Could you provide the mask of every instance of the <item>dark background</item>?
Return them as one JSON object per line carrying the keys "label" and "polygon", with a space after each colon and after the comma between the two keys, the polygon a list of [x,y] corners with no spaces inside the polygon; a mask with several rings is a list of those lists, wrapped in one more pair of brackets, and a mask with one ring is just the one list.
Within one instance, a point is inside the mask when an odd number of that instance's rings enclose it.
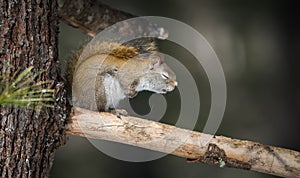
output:
{"label": "dark background", "polygon": [[[300,42],[299,14],[300,8],[293,1],[255,0],[249,1],[237,0],[203,0],[199,1],[193,0],[154,0],[150,1],[130,0],[123,1],[117,0],[104,0],[103,2],[115,8],[137,15],[163,16],[179,20],[193,27],[205,37],[215,50],[222,64],[225,74],[227,85],[227,104],[225,114],[217,135],[223,135],[234,138],[256,141],[268,145],[283,147],[300,151],[299,125],[300,87],[299,56]],[[177,178],[186,177],[190,178],[207,177],[246,177],[265,178],[274,176],[248,171],[218,167],[201,164],[187,164],[185,159],[172,156],[168,156],[154,161],[139,163],[126,162],[109,157],[92,146],[86,138],[70,136],[66,145],[57,151],[51,177],[55,178],[78,177],[107,177],[111,178],[124,177],[170,177]],[[66,59],[71,53],[88,39],[81,31],[61,23],[60,44],[60,60]],[[190,69],[198,85],[201,99],[201,112],[198,120],[208,117],[210,92],[205,75],[201,67],[195,68]],[[179,58],[193,58],[184,49],[178,50],[176,46],[171,44],[161,44],[163,49]],[[195,130],[201,130],[203,123],[199,122]]]}

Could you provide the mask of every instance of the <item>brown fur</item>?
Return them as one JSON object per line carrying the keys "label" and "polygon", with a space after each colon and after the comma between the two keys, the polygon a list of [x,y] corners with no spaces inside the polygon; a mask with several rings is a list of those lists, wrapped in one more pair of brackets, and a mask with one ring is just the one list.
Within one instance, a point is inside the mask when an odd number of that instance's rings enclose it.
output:
{"label": "brown fur", "polygon": [[[151,70],[151,65],[156,68],[159,67],[164,70],[169,68],[161,65],[161,59],[155,59],[159,56],[151,54],[156,54],[156,47],[154,43],[145,43],[140,46],[137,43],[135,47],[128,44],[123,45],[113,42],[107,42],[98,42],[90,43],[83,48],[79,49],[73,56],[71,60],[69,60],[66,76],[70,90],[72,90],[75,97],[75,105],[89,109],[103,111],[108,109],[107,96],[105,91],[104,80],[108,75],[116,79],[120,85],[125,96],[132,98],[137,94],[136,88],[140,82],[139,78],[148,75]],[[139,56],[140,52],[145,50],[151,53],[145,56]],[[176,75],[170,70],[171,77]]]}

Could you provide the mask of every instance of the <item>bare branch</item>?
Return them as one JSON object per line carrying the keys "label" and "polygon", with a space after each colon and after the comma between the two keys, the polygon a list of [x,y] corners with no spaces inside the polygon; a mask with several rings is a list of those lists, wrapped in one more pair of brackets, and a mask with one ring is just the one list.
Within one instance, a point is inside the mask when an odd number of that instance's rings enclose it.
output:
{"label": "bare branch", "polygon": [[91,36],[95,36],[97,32],[101,31],[107,27],[120,21],[131,18],[135,16],[125,12],[114,9],[108,6],[92,0],[63,0],[63,4],[59,11],[60,18],[64,20],[68,24],[81,29]]}
{"label": "bare branch", "polygon": [[233,139],[221,136],[213,136],[172,126],[149,120],[132,117],[122,117],[121,119],[112,114],[104,112],[100,113],[87,110],[81,108],[73,107],[73,115],[70,122],[67,126],[67,132],[73,135],[82,136],[127,144],[152,150],[167,153],[186,158],[191,161],[196,162],[198,161],[203,163],[236,168],[250,170],[285,177],[300,177],[300,153],[292,150],[270,146],[266,146],[259,143],[248,141]]}
{"label": "bare branch", "polygon": [[[93,37],[99,32],[112,25],[118,22],[122,24],[122,29],[114,29],[113,27],[111,32],[118,34],[122,34],[122,36],[128,36],[140,34],[149,34],[156,35],[158,39],[166,39],[168,36],[167,30],[154,24],[143,18],[135,19],[135,21],[122,21],[130,18],[137,17],[130,14],[110,7],[101,3],[96,2],[91,0],[63,0],[63,4],[59,11],[60,18],[70,25],[81,29],[89,35]],[[136,28],[130,28],[134,26]]]}

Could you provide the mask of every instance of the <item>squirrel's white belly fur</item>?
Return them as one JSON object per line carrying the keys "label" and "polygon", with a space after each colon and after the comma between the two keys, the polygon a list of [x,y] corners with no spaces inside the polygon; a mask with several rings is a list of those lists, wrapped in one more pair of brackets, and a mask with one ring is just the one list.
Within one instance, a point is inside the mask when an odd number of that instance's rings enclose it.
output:
{"label": "squirrel's white belly fur", "polygon": [[117,78],[114,77],[110,75],[105,75],[103,82],[103,83],[105,89],[106,101],[106,110],[110,108],[117,108],[118,105],[120,100],[124,99],[126,96]]}

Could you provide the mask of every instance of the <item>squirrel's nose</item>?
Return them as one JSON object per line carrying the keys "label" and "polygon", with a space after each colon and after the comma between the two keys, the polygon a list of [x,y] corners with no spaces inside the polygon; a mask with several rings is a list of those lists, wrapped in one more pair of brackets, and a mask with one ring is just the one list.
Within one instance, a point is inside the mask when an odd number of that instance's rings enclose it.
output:
{"label": "squirrel's nose", "polygon": [[178,82],[176,81],[173,82],[175,87],[176,86],[178,85]]}

